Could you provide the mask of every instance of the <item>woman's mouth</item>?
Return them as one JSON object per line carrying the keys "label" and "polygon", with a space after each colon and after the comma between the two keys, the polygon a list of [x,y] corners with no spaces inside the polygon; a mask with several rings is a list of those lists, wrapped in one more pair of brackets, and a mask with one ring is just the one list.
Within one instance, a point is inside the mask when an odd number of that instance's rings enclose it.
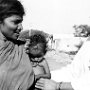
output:
{"label": "woman's mouth", "polygon": [[20,34],[19,33],[15,33],[15,37],[17,37],[18,38]]}
{"label": "woman's mouth", "polygon": [[19,36],[19,33],[16,33],[17,36]]}

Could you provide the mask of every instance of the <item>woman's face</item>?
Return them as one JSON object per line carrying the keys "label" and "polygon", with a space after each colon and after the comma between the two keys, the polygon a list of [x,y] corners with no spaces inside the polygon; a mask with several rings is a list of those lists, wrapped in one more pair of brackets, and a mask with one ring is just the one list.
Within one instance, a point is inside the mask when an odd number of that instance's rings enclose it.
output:
{"label": "woman's face", "polygon": [[12,15],[12,16],[6,18],[2,21],[0,23],[0,28],[1,32],[5,37],[10,39],[15,40],[18,38],[19,34],[23,27],[22,26],[21,21],[22,23],[22,18],[20,16],[16,15]]}

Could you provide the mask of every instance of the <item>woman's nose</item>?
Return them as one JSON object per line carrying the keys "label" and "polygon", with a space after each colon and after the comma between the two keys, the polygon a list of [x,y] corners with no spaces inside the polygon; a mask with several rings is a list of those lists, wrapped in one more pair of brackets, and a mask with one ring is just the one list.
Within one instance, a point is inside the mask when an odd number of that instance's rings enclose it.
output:
{"label": "woman's nose", "polygon": [[19,25],[18,23],[18,29],[20,32],[23,28],[23,27],[21,22]]}

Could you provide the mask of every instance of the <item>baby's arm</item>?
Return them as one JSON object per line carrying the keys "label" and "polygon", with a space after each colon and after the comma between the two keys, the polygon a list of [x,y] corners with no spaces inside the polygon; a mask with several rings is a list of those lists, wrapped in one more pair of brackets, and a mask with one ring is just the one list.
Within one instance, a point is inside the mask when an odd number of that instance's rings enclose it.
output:
{"label": "baby's arm", "polygon": [[42,74],[36,75],[36,78],[37,80],[41,78],[51,79],[51,76],[48,64],[46,60],[43,60],[41,64],[42,64],[43,67],[41,68],[44,68],[45,74]]}

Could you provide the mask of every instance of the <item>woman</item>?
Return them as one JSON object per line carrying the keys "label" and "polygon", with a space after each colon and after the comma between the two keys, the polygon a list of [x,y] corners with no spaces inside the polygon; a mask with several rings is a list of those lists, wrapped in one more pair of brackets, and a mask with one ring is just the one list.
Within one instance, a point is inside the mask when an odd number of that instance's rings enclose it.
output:
{"label": "woman", "polygon": [[22,29],[22,23],[21,25],[23,18],[24,13],[25,15],[24,9],[21,3],[17,0],[0,0],[0,90],[28,90],[32,85],[34,80],[34,76],[30,61],[28,56],[25,52],[24,47],[24,42],[19,40],[17,40],[19,36],[20,32]]}

